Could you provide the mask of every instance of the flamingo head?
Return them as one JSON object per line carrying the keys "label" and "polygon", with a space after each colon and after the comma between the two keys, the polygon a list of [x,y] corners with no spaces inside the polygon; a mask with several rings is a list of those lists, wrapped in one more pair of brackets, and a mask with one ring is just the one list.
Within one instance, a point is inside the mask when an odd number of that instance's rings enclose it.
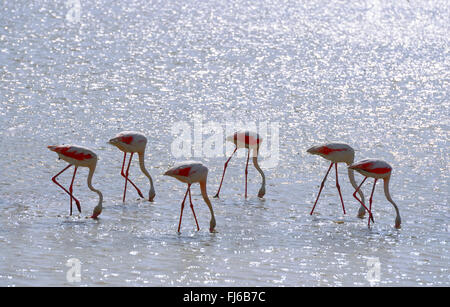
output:
{"label": "flamingo head", "polygon": [[152,186],[149,192],[149,201],[152,202],[153,202],[154,198],[156,195],[155,191],[153,187],[154,186]]}
{"label": "flamingo head", "polygon": [[261,198],[264,196],[266,191],[265,190],[265,186],[262,186],[259,191],[258,193],[258,197]]}
{"label": "flamingo head", "polygon": [[215,229],[216,223],[215,219],[211,219],[210,224],[210,232],[212,233],[216,232]]}
{"label": "flamingo head", "polygon": [[93,213],[91,217],[93,219],[97,219],[100,214],[101,214],[102,210],[103,209],[99,206],[96,206],[94,209]]}
{"label": "flamingo head", "polygon": [[395,222],[395,227],[396,229],[400,229],[401,227],[401,220],[400,216],[397,216]]}

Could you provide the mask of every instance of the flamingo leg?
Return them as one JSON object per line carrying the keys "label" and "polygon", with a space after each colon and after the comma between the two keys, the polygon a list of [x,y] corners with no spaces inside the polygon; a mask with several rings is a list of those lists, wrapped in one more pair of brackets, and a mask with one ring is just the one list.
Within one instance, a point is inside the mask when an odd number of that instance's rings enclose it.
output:
{"label": "flamingo leg", "polygon": [[343,198],[341,192],[340,186],[338,180],[338,168],[337,170],[338,163],[335,163],[336,180],[336,186],[338,190],[342,206],[343,210],[343,213],[346,214],[346,211],[345,210]]}
{"label": "flamingo leg", "polygon": [[[369,201],[369,209],[371,212],[372,204],[373,195],[374,193],[376,184],[378,179],[376,178],[375,178],[371,194]],[[370,228],[370,220],[369,218],[368,225]]]}
{"label": "flamingo leg", "polygon": [[358,200],[363,207],[369,212],[369,219],[371,219],[373,223],[374,221],[374,220],[371,212],[357,196],[356,194],[363,184],[368,177],[365,177],[361,183],[358,187],[353,194],[354,198]]}
{"label": "flamingo leg", "polygon": [[56,179],[57,177],[73,165],[71,164],[70,164],[61,171],[53,177],[52,176],[52,181],[61,188],[68,194],[69,194],[72,200],[72,197],[75,201],[80,212],[81,212],[80,202],[73,196],[73,194],[63,187]]}
{"label": "flamingo leg", "polygon": [[188,184],[188,189],[187,187],[186,193],[184,197],[183,201],[181,205],[181,209],[179,222],[178,229],[178,233],[180,233],[180,230],[182,218],[184,207],[185,201],[187,196],[190,189],[190,184]]}
{"label": "flamingo leg", "polygon": [[[74,171],[73,176],[70,187],[69,188],[69,192],[71,193],[70,202],[70,215],[72,215],[72,205],[73,195],[72,197],[73,191],[73,185],[74,181],[78,166],[75,166],[75,167]],[[79,212],[81,212],[81,208],[79,206],[78,208]]]}
{"label": "flamingo leg", "polygon": [[126,153],[124,153],[124,158],[122,167],[121,174],[125,179],[125,184],[123,198],[123,202],[125,202],[126,191],[127,183],[128,181],[136,189],[140,197],[144,197],[142,193],[138,187],[128,178],[130,165],[131,165],[131,161],[134,153],[131,153],[129,161],[126,172],[124,174],[124,169],[126,157]]}
{"label": "flamingo leg", "polygon": [[248,169],[249,158],[250,152],[250,147],[248,150],[248,155],[246,164],[245,173],[245,198],[247,198],[247,185]]}
{"label": "flamingo leg", "polygon": [[310,213],[310,215],[312,215],[318,200],[320,196],[322,190],[324,186],[324,184],[329,173],[334,163],[332,162],[330,165],[330,166],[321,184],[321,187],[320,187],[318,195],[316,199],[313,207]]}
{"label": "flamingo leg", "polygon": [[219,195],[222,184],[224,177],[227,166],[232,157],[236,151],[237,149],[237,147],[236,147],[232,154],[226,162],[225,161],[224,168],[222,177],[218,191],[214,197],[217,198],[219,198]]}
{"label": "flamingo leg", "polygon": [[193,205],[191,197],[191,195],[190,184],[188,187],[189,194],[190,206],[193,213],[194,217],[197,227],[197,231],[199,231],[200,230],[196,216]]}
{"label": "flamingo leg", "polygon": [[124,158],[122,166],[121,174],[124,178],[125,176],[125,184],[123,196],[123,202],[125,202],[126,191],[127,183],[127,179],[125,174],[124,173],[124,169],[126,157],[126,153],[124,153]]}

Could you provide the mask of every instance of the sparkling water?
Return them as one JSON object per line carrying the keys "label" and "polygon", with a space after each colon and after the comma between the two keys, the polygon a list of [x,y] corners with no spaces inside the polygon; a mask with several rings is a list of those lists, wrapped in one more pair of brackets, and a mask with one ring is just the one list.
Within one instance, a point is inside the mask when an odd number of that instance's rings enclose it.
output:
{"label": "sparkling water", "polygon": [[[198,0],[176,1],[15,0],[0,3],[0,243],[0,286],[56,286],[60,285],[119,286],[450,286],[449,257],[449,55],[450,11],[448,1],[304,1]],[[373,208],[375,224],[368,230],[367,219],[356,218],[358,207],[344,165],[339,165],[339,179],[348,214],[343,215],[332,169],[313,216],[308,215],[330,162],[305,152],[310,146],[331,141],[348,142],[356,151],[356,159],[379,158],[393,165],[390,193],[401,211],[402,229],[394,229],[395,210],[385,198],[381,183],[375,190]],[[267,153],[260,160],[268,182],[264,199],[256,197],[262,180],[253,165],[249,165],[248,200],[244,198],[246,151],[242,149],[230,160],[219,200],[212,197],[218,189],[224,163],[231,152],[224,144],[220,154],[209,155],[195,147],[212,135],[212,131],[199,131],[204,140],[198,144],[198,122],[206,126],[211,123],[223,130],[219,138],[225,140],[228,123],[250,123],[267,127]],[[45,147],[57,144],[76,144],[92,148],[100,157],[92,184],[104,193],[104,209],[98,221],[87,218],[99,199],[86,185],[87,168],[78,169],[73,193],[81,202],[82,212],[69,217],[69,197],[50,178],[68,165]],[[147,135],[146,165],[155,182],[156,196],[154,203],[141,199],[129,184],[126,203],[122,203],[124,179],[120,174],[123,153],[106,142],[121,130],[139,130]],[[189,206],[185,207],[181,235],[176,230],[186,185],[162,174],[178,160],[197,159],[209,167],[208,190],[217,218],[217,233],[208,233],[210,214],[197,185],[192,186],[193,200],[200,226],[198,233]],[[129,175],[147,196],[149,185],[134,158]],[[193,148],[184,157],[174,147],[180,124]],[[71,169],[57,179],[67,188],[73,175]],[[368,200],[373,180],[369,179],[362,188]]]}

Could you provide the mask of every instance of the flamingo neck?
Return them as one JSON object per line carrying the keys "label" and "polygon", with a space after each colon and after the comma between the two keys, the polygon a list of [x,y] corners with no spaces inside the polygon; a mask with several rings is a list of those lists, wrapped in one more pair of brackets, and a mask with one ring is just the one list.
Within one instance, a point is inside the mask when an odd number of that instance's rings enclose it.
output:
{"label": "flamingo neck", "polygon": [[155,195],[154,187],[152,178],[150,174],[148,172],[145,167],[144,156],[144,152],[140,152],[138,153],[140,169],[149,180],[150,184],[149,196],[149,200],[152,201]]}
{"label": "flamingo neck", "polygon": [[99,195],[99,201],[96,207],[94,208],[93,215],[92,217],[95,218],[101,213],[102,209],[103,196],[101,192],[93,187],[92,184],[92,178],[95,171],[96,166],[94,164],[94,166],[89,168],[89,172],[87,180],[87,184],[89,189]]}
{"label": "flamingo neck", "polygon": [[390,196],[389,187],[390,176],[384,179],[384,189],[385,195],[389,202],[393,205],[396,212],[396,217],[395,226],[396,228],[400,228],[401,219],[400,216],[399,210],[397,206]]}
{"label": "flamingo neck", "polygon": [[358,189],[358,190],[358,192],[361,198],[362,203],[365,203],[364,196],[364,195],[360,188],[359,190],[358,188],[358,184],[357,186],[354,175],[354,170],[349,168],[348,169],[348,176],[350,181],[352,185],[355,189],[355,190]]}
{"label": "flamingo neck", "polygon": [[253,163],[255,167],[260,174],[262,178],[262,182],[261,187],[258,194],[259,197],[263,197],[265,193],[265,186],[266,184],[265,175],[261,168],[260,167],[257,160],[258,156],[258,150],[256,150],[256,155],[253,156]]}
{"label": "flamingo neck", "polygon": [[200,187],[202,196],[209,209],[211,214],[210,227],[210,232],[214,232],[214,229],[216,225],[216,222],[212,205],[207,194],[206,184],[206,180],[200,182]]}

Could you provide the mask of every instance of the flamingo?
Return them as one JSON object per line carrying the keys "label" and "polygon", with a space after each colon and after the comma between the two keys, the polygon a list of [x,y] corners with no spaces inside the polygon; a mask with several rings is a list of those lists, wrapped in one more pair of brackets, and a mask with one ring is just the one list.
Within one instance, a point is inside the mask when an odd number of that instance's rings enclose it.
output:
{"label": "flamingo", "polygon": [[[361,183],[356,189],[353,195],[360,203],[361,201],[356,195],[357,191],[359,191],[362,185],[368,177],[374,178],[374,182],[371,194],[369,201],[369,212],[371,212],[372,204],[372,200],[376,184],[379,179],[383,179],[384,183],[384,192],[387,199],[394,207],[396,212],[395,228],[399,229],[401,226],[401,219],[398,207],[392,199],[389,192],[389,183],[392,172],[392,167],[386,162],[382,160],[372,159],[365,159],[358,162],[351,164],[348,168],[352,170],[355,170],[361,174],[365,177]],[[370,218],[368,222],[370,228]]]}
{"label": "flamingo", "polygon": [[[149,180],[150,182],[149,201],[153,202],[155,196],[155,192],[152,178],[148,172],[145,167],[144,160],[144,155],[147,142],[147,138],[141,133],[132,131],[126,131],[118,133],[114,138],[109,140],[109,144],[115,146],[124,153],[124,156],[122,165],[121,174],[125,179],[125,183],[123,195],[123,202],[125,202],[126,194],[127,183],[129,182],[137,191],[140,197],[144,198],[143,194],[137,186],[128,178],[129,174],[129,170],[130,166],[134,153],[138,153],[140,169]],[[126,171],[124,174],[124,170],[127,153],[131,153]]]}
{"label": "flamingo", "polygon": [[225,139],[235,144],[235,148],[233,152],[229,158],[225,163],[222,177],[218,191],[214,197],[219,199],[219,195],[227,166],[232,157],[238,148],[247,148],[248,152],[246,165],[245,172],[245,198],[247,198],[247,186],[248,166],[250,154],[250,151],[253,150],[253,163],[257,171],[261,174],[262,180],[262,184],[260,189],[258,193],[258,197],[262,198],[265,194],[265,177],[264,173],[258,164],[257,158],[258,158],[259,149],[262,139],[257,133],[249,131],[239,131],[231,135]]}
{"label": "flamingo", "polygon": [[[322,182],[316,199],[313,207],[310,213],[312,215],[319,198],[325,182],[328,175],[333,165],[335,165],[336,179],[336,186],[339,193],[340,198],[344,215],[346,213],[338,179],[338,172],[337,168],[338,164],[342,162],[348,165],[352,164],[354,161],[355,152],[353,148],[347,144],[339,143],[327,143],[329,144],[317,145],[312,147],[307,150],[307,153],[314,155],[318,155],[332,162]],[[364,204],[364,196],[361,190],[357,190],[361,197],[361,205],[358,212],[358,217],[364,217],[366,208]],[[349,179],[353,187],[356,189],[357,185],[355,181],[353,169],[348,168],[348,173]]]}
{"label": "flamingo", "polygon": [[[89,172],[87,180],[87,184],[89,189],[95,192],[99,195],[99,201],[97,205],[94,209],[91,218],[96,219],[102,213],[102,206],[103,196],[101,192],[92,186],[92,179],[98,159],[96,154],[91,150],[85,147],[70,145],[52,145],[47,148],[57,153],[59,158],[69,163],[70,164],[52,178],[52,181],[70,195],[70,215],[72,215],[72,200],[75,200],[79,212],[81,213],[81,209],[80,202],[73,196],[73,184],[78,167],[89,167]],[[73,164],[75,167],[69,191],[57,182],[56,178],[65,171],[72,166]]]}
{"label": "flamingo", "polygon": [[216,224],[214,213],[212,206],[207,194],[206,185],[207,180],[208,168],[200,162],[192,161],[186,161],[178,164],[168,170],[164,175],[170,176],[175,178],[182,182],[187,183],[188,187],[181,206],[181,210],[178,228],[178,233],[180,233],[181,224],[184,206],[185,201],[188,193],[189,193],[190,206],[193,213],[194,217],[197,227],[197,231],[200,230],[194,209],[191,197],[191,193],[190,188],[193,183],[199,183],[200,185],[201,193],[205,202],[209,208],[211,214],[210,227],[210,232],[215,232],[215,228]]}

